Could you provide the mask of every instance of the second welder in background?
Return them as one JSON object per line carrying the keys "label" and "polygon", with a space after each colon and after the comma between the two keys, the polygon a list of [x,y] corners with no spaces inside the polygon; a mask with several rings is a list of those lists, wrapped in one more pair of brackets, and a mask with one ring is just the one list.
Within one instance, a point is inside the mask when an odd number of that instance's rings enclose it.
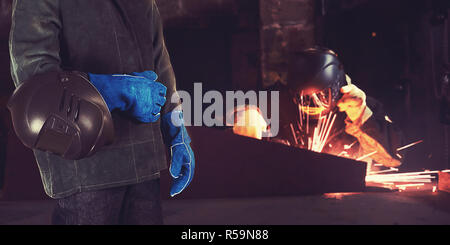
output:
{"label": "second welder in background", "polygon": [[288,75],[287,86],[279,83],[271,89],[280,91],[280,133],[272,140],[293,146],[308,148],[308,142],[313,138],[313,130],[317,125],[319,118],[332,113],[336,114],[336,119],[321,152],[357,159],[365,155],[369,155],[365,160],[369,159],[386,167],[397,167],[401,165],[402,157],[396,150],[403,143],[401,131],[395,125],[383,109],[383,105],[375,99],[368,96],[351,81],[350,77],[345,74],[344,67],[335,52],[326,48],[315,47],[293,54],[290,59]]}

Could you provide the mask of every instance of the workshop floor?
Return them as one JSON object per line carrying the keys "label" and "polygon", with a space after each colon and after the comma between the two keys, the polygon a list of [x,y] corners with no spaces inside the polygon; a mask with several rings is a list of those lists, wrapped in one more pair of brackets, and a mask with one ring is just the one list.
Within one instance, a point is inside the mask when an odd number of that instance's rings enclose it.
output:
{"label": "workshop floor", "polygon": [[[219,199],[185,200],[164,200],[164,211],[165,223],[169,225],[211,225],[230,224],[234,225],[247,224],[259,225],[274,224],[294,225],[313,224],[352,224],[372,225],[415,224],[419,225],[428,224],[450,224],[450,194],[446,193],[416,192],[388,192],[384,193],[373,192],[369,193],[356,193],[352,195],[327,195],[246,199]],[[0,224],[5,225],[45,225],[50,223],[50,216],[54,205],[54,201],[35,201],[33,202],[0,202]]]}

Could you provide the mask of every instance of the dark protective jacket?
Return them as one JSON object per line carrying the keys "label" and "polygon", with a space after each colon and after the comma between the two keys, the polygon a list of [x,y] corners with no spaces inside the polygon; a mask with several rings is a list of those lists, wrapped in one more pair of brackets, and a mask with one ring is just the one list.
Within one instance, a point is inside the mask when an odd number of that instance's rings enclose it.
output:
{"label": "dark protective jacket", "polygon": [[[169,102],[176,89],[175,78],[163,37],[161,18],[154,0],[104,0],[100,1],[84,0],[14,0],[10,38],[11,73],[16,86],[34,75],[52,71],[68,70],[101,74],[126,74],[151,70],[157,73],[160,81],[168,88],[167,93],[168,101],[161,111],[162,115],[172,111],[178,104]],[[65,160],[55,155],[39,151],[34,151],[46,193],[53,198],[61,198],[77,192],[134,184],[159,177],[159,172],[166,168],[166,153],[160,129],[160,122],[145,124],[135,121],[123,114],[114,111],[113,116],[115,128],[116,141],[91,157],[76,161]]]}

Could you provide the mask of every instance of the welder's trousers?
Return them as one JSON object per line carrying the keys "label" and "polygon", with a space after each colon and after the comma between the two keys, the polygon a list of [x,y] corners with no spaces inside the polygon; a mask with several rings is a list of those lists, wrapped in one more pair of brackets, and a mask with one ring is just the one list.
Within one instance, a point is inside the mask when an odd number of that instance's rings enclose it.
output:
{"label": "welder's trousers", "polygon": [[78,193],[58,200],[52,216],[52,224],[59,225],[114,225],[118,224],[133,225],[159,225],[163,224],[160,192],[160,183],[159,179],[147,181],[143,183],[120,187],[111,188],[97,191],[91,191]]}

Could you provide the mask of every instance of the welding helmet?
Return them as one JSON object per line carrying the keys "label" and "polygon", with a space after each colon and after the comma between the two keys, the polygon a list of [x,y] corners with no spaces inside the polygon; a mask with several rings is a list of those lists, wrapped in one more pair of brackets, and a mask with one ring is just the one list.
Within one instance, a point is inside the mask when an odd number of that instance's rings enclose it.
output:
{"label": "welding helmet", "polygon": [[73,160],[81,159],[92,155],[103,146],[113,142],[114,134],[114,128],[112,118],[109,110],[101,95],[83,74],[74,72],[51,72],[34,76],[30,79],[20,84],[11,97],[7,106],[11,114],[14,129],[18,137],[24,145],[30,148],[53,153],[66,159]]}
{"label": "welding helmet", "polygon": [[340,89],[347,84],[343,65],[339,60],[337,54],[331,50],[326,48],[314,47],[295,53],[290,56],[287,83],[294,100],[299,106],[303,112],[311,116],[323,115],[334,109],[337,102],[341,96]]}

